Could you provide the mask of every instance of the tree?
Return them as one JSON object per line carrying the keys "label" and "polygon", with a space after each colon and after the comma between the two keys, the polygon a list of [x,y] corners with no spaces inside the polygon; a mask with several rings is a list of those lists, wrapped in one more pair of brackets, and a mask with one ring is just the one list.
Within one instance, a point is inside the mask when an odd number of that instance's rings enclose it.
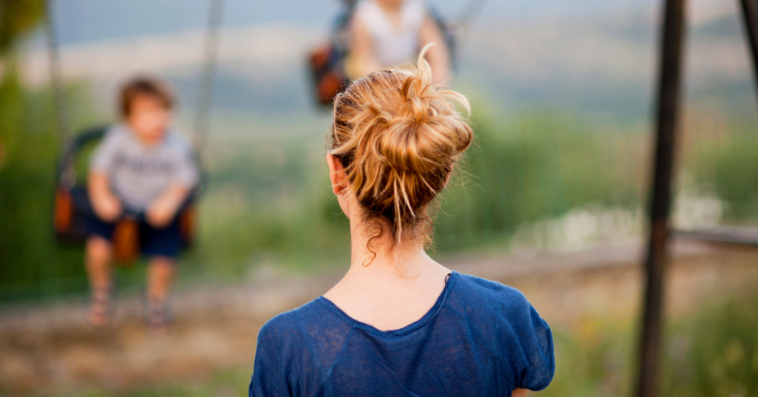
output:
{"label": "tree", "polygon": [[44,0],[0,0],[0,56],[4,60],[10,51],[11,52],[16,42],[27,33],[37,27],[42,18],[45,5]]}

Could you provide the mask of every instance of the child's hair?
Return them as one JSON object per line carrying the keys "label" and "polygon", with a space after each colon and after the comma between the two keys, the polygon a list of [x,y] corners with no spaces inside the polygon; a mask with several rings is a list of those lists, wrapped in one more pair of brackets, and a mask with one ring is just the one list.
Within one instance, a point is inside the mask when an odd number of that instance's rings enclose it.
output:
{"label": "child's hair", "polygon": [[128,118],[131,114],[132,106],[135,98],[142,96],[149,96],[158,100],[164,105],[166,109],[172,109],[175,103],[174,97],[169,87],[159,79],[149,76],[139,76],[129,80],[121,87],[119,99],[119,110],[123,118]]}
{"label": "child's hair", "polygon": [[334,102],[334,119],[328,142],[328,151],[339,160],[350,183],[349,188],[366,211],[366,219],[374,231],[367,248],[376,256],[370,245],[373,240],[382,237],[385,228],[381,226],[388,224],[393,243],[411,239],[429,243],[432,220],[427,211],[430,203],[445,186],[456,162],[472,142],[473,132],[467,121],[455,108],[457,102],[470,114],[470,104],[463,95],[432,84],[431,68],[423,57],[432,44],[423,47],[414,70],[395,69],[378,71],[353,82],[344,92],[337,95]]}

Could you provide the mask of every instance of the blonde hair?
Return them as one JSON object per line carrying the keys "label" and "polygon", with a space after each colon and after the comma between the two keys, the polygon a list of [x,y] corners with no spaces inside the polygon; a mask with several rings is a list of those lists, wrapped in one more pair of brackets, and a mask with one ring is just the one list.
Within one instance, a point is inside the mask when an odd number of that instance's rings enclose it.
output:
{"label": "blonde hair", "polygon": [[428,44],[420,51],[416,68],[409,70],[394,69],[378,71],[355,81],[334,99],[334,119],[328,142],[328,152],[336,157],[343,166],[346,177],[350,183],[349,188],[366,212],[366,220],[371,220],[376,233],[369,241],[369,250],[376,256],[370,245],[373,240],[382,237],[384,232],[383,221],[391,225],[389,231],[394,241],[421,239],[425,245],[431,241],[429,234],[433,222],[427,211],[430,203],[445,186],[455,163],[472,142],[474,133],[465,118],[457,111],[455,103],[459,104],[470,114],[469,101],[461,94],[433,84],[431,68],[424,58],[432,44]]}

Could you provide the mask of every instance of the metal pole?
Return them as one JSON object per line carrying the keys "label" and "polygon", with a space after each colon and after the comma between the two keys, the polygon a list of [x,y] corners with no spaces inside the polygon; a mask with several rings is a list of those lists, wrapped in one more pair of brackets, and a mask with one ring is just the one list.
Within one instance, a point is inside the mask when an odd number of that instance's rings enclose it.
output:
{"label": "metal pole", "polygon": [[742,14],[749,46],[751,51],[754,76],[754,80],[757,96],[758,94],[758,2],[755,0],[740,0],[742,10]]}
{"label": "metal pole", "polygon": [[667,253],[668,231],[668,222],[670,210],[671,190],[679,106],[685,6],[684,0],[665,0],[664,11],[664,21],[661,40],[656,123],[656,141],[650,209],[650,230],[645,267],[644,313],[640,339],[638,368],[635,397],[657,397],[662,321],[662,311],[664,292],[664,281]]}

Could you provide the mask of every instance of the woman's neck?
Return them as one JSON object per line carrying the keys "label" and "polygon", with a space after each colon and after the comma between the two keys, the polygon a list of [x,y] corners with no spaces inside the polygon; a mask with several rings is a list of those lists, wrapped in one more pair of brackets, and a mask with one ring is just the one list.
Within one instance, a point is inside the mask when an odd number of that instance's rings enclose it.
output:
{"label": "woman's neck", "polygon": [[377,1],[377,3],[384,12],[389,14],[390,13],[398,13],[402,7],[403,3],[402,1]]}
{"label": "woman's neck", "polygon": [[402,2],[391,2],[379,1],[378,4],[387,17],[390,21],[395,27],[399,26],[401,22],[401,18]]}
{"label": "woman's neck", "polygon": [[399,329],[419,319],[430,310],[444,289],[446,277],[451,271],[436,262],[426,254],[420,242],[404,241],[393,244],[386,230],[384,239],[375,239],[371,248],[377,255],[372,254],[367,247],[372,230],[364,226],[362,221],[357,224],[351,221],[351,266],[341,281],[324,295],[352,318],[381,330]]}
{"label": "woman's neck", "polygon": [[384,229],[381,237],[371,240],[377,233],[376,227],[368,227],[362,222],[351,222],[351,265],[348,273],[370,274],[375,278],[380,273],[390,277],[403,277],[414,278],[424,271],[429,264],[436,264],[426,253],[421,242],[409,240],[392,241],[391,233],[388,232],[388,225],[381,225]]}

